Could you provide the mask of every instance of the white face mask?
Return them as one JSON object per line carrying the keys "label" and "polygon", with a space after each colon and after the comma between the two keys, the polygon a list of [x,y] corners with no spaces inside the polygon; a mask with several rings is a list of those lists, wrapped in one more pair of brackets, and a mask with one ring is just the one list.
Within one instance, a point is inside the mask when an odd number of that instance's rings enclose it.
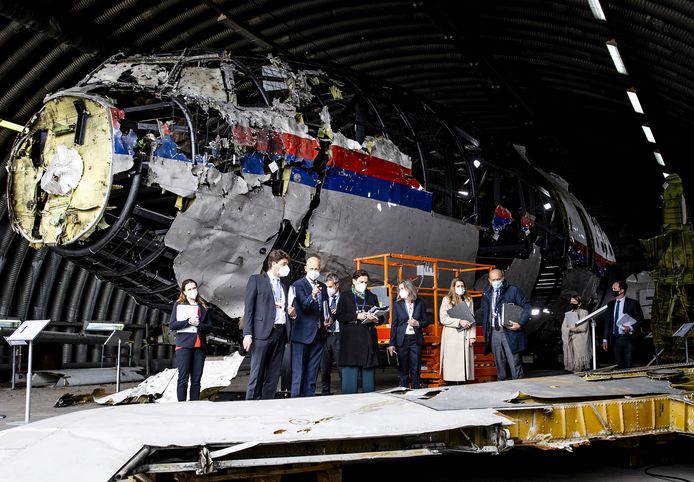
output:
{"label": "white face mask", "polygon": [[455,289],[455,293],[459,296],[465,295],[464,294],[466,290],[462,287],[456,287]]}
{"label": "white face mask", "polygon": [[399,294],[400,298],[404,300],[408,298],[409,293],[408,290],[404,289],[400,289],[399,292]]}
{"label": "white face mask", "polygon": [[503,280],[498,280],[496,281],[492,281],[491,284],[494,289],[498,289],[502,286],[503,282]]}
{"label": "white face mask", "polygon": [[320,272],[316,270],[311,270],[307,272],[307,276],[311,281],[315,281],[319,278],[320,274]]}
{"label": "white face mask", "polygon": [[336,288],[332,287],[328,287],[327,290],[328,295],[331,297],[335,295],[337,291]]}
{"label": "white face mask", "polygon": [[280,277],[284,277],[288,276],[290,272],[290,267],[287,265],[283,265],[285,266],[281,266],[278,271]]}
{"label": "white face mask", "polygon": [[192,290],[186,292],[188,298],[193,300],[197,298],[198,294],[198,291],[196,290]]}
{"label": "white face mask", "polygon": [[366,283],[356,283],[355,286],[355,290],[360,293],[364,293],[366,289]]}

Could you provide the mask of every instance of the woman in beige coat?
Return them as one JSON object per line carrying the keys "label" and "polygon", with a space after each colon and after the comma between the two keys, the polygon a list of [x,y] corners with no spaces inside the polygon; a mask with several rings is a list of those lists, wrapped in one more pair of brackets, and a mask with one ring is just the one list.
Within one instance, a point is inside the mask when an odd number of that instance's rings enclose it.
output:
{"label": "woman in beige coat", "polygon": [[444,381],[448,383],[462,382],[474,379],[474,357],[473,346],[476,339],[476,333],[475,320],[464,320],[450,317],[447,312],[461,302],[465,302],[472,313],[473,311],[473,302],[466,290],[464,281],[459,278],[453,278],[448,294],[443,298],[440,309],[439,321],[443,326],[441,346],[440,364]]}
{"label": "woman in beige coat", "polygon": [[576,295],[570,298],[571,310],[565,314],[561,329],[564,355],[564,366],[565,370],[575,372],[586,370],[590,368],[592,357],[592,344],[591,333],[589,329],[589,323],[585,322],[578,326],[575,326],[575,322],[587,316],[588,314],[587,310],[581,308],[582,300],[580,296]]}

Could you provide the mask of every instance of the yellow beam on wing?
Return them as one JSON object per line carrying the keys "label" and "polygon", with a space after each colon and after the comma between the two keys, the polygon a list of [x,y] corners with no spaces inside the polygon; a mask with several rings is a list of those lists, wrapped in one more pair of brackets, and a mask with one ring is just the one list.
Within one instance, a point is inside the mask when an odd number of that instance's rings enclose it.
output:
{"label": "yellow beam on wing", "polygon": [[19,132],[21,132],[24,130],[24,126],[2,119],[0,119],[0,127],[5,128]]}

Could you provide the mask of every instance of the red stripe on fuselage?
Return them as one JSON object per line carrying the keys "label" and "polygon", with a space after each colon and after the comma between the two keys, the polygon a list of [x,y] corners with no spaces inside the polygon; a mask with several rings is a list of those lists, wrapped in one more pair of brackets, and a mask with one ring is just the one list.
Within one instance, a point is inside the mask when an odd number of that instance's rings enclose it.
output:
{"label": "red stripe on fuselage", "polygon": [[340,146],[332,145],[332,156],[329,165],[340,168],[363,175],[369,176],[383,180],[397,183],[408,186],[414,189],[421,189],[420,183],[412,177],[412,171],[399,164],[372,156],[365,153],[347,149]]}
{"label": "red stripe on fuselage", "polygon": [[319,147],[319,143],[316,139],[303,137],[294,134],[271,131],[267,128],[257,129],[237,124],[233,128],[232,133],[233,141],[241,146],[254,147],[257,151],[264,152],[269,152],[277,154],[285,154],[308,160],[314,160],[317,155]]}

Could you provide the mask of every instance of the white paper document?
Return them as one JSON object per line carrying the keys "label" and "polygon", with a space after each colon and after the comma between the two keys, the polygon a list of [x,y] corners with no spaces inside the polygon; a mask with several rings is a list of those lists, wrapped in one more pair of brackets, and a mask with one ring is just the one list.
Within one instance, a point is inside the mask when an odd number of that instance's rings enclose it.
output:
{"label": "white paper document", "polygon": [[571,327],[575,327],[578,320],[579,319],[578,314],[576,311],[571,311],[566,313],[565,317],[569,326]]}
{"label": "white paper document", "polygon": [[199,308],[198,305],[182,305],[177,305],[176,317],[177,321],[181,321],[186,320],[192,317],[197,317]]}
{"label": "white paper document", "polygon": [[616,322],[617,327],[627,326],[632,327],[637,321],[633,318],[627,314],[623,314]]}
{"label": "white paper document", "polygon": [[294,286],[290,286],[288,290],[287,308],[288,307],[293,306],[293,304],[296,298],[296,290]]}

